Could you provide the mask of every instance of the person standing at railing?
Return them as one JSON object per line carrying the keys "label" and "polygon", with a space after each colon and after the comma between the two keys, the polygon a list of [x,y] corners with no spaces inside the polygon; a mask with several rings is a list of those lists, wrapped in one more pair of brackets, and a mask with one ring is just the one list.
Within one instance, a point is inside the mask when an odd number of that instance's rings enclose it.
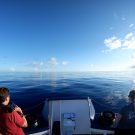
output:
{"label": "person standing at railing", "polygon": [[23,127],[27,127],[28,126],[26,118],[23,115],[23,113],[21,108],[14,104],[15,105],[10,105],[10,98],[9,91],[8,89],[4,87],[0,87],[0,134],[5,135],[25,135],[25,134],[22,129]]}
{"label": "person standing at railing", "polygon": [[134,133],[135,133],[135,90],[131,90],[129,93],[128,97],[129,101],[129,104],[123,107],[120,111],[116,116],[115,121],[115,125],[118,130],[116,130],[116,132],[119,131],[120,133],[120,131],[124,132],[121,134],[124,134],[125,133],[126,135],[126,130],[129,134],[129,132]]}

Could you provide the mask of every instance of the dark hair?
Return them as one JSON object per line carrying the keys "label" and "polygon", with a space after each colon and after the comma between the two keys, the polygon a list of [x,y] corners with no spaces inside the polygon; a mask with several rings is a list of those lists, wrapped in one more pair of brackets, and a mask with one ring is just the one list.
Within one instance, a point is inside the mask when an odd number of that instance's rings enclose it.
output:
{"label": "dark hair", "polygon": [[6,99],[9,95],[9,91],[8,88],[2,87],[0,87],[0,104],[2,104]]}

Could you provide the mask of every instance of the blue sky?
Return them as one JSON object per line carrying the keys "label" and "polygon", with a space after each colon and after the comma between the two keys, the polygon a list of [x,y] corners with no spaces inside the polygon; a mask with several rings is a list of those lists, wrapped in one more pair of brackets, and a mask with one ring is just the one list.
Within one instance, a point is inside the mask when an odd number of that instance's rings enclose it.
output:
{"label": "blue sky", "polygon": [[1,1],[0,2],[0,71],[71,71],[103,71],[133,69],[135,66],[135,7],[134,9],[135,1],[133,0],[11,0]]}

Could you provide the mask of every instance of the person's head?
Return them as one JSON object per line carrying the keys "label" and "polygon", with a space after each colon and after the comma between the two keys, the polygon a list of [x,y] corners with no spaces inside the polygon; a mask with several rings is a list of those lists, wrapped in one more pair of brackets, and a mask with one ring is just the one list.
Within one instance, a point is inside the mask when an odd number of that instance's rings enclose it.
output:
{"label": "person's head", "polygon": [[5,104],[6,106],[9,102],[10,98],[9,94],[9,90],[8,89],[4,87],[0,87],[0,104]]}
{"label": "person's head", "polygon": [[135,90],[132,90],[130,91],[128,96],[131,102],[135,102]]}

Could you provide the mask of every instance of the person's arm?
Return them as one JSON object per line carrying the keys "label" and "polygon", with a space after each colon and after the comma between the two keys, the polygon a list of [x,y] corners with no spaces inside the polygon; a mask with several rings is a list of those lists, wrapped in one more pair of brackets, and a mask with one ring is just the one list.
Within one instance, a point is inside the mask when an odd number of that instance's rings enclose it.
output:
{"label": "person's arm", "polygon": [[22,126],[20,126],[24,128],[28,127],[28,124],[26,119],[24,115],[23,116],[23,112],[21,108],[17,106],[16,106],[14,110],[15,111],[23,118],[24,122]]}
{"label": "person's arm", "polygon": [[23,116],[24,122],[25,123],[21,126],[24,128],[28,127],[28,124],[26,119],[25,116]]}
{"label": "person's arm", "polygon": [[16,105],[16,108],[15,106],[14,111],[18,112],[20,115],[23,115],[23,112],[21,108]]}

